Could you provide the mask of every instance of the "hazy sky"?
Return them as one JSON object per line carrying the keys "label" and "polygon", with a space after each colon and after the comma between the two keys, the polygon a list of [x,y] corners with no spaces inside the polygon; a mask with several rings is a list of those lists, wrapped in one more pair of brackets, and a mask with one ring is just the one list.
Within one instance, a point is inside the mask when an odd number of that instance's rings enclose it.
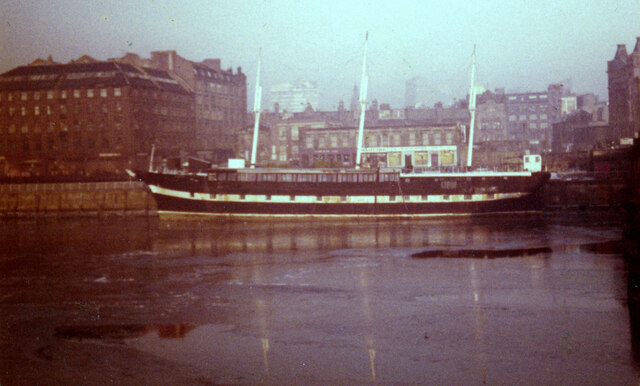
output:
{"label": "hazy sky", "polygon": [[488,89],[503,87],[510,91],[543,91],[549,83],[571,79],[573,91],[580,93],[593,92],[608,100],[606,65],[615,53],[617,44],[625,44],[630,52],[640,31],[640,0],[607,0],[603,1],[563,0],[548,1],[490,0],[473,2],[469,0],[367,1],[202,0],[198,1],[136,0],[1,0],[0,5],[0,72],[52,55],[54,60],[65,63],[86,53],[101,60],[133,52],[148,58],[151,51],[173,49],[185,58],[196,61],[208,58],[221,58],[224,68],[241,66],[247,75],[251,107],[258,52],[262,49],[262,82],[266,99],[271,84],[316,81],[321,91],[321,108],[332,109],[343,99],[349,105],[353,88],[359,81],[365,32],[369,30],[369,98],[403,108],[405,81],[414,76],[425,77],[433,89],[434,99],[449,104],[453,98],[463,98],[468,90],[473,44],[477,45],[478,59],[477,82]]}

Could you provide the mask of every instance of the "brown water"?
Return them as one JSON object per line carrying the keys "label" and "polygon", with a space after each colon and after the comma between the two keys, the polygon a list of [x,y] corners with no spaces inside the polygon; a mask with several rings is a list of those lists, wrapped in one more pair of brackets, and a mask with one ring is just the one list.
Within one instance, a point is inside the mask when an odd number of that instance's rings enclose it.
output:
{"label": "brown water", "polygon": [[629,265],[623,251],[620,217],[575,215],[431,219],[412,221],[250,220],[163,221],[136,219],[5,221],[0,231],[0,349],[0,384],[136,384],[143,383],[188,384],[253,383],[288,384],[418,383],[425,384],[637,384],[640,378],[635,301],[629,302]]}

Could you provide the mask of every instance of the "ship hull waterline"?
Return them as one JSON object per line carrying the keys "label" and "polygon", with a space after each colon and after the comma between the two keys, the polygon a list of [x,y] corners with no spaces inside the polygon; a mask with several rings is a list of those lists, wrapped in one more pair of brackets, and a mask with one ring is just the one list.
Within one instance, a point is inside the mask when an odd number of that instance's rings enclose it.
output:
{"label": "ship hull waterline", "polygon": [[147,184],[156,202],[159,215],[163,217],[174,215],[237,216],[268,216],[277,217],[288,216],[337,217],[414,217],[539,212],[544,208],[543,188],[549,176],[530,177],[526,189],[518,189],[503,193],[477,194],[466,192],[450,192],[450,194],[425,194],[417,195],[406,187],[403,196],[401,186],[396,195],[348,195],[333,195],[285,194],[281,191],[274,194],[229,194],[211,189],[196,189],[192,186],[182,189],[176,186],[167,187],[151,183],[144,176],[140,179]]}

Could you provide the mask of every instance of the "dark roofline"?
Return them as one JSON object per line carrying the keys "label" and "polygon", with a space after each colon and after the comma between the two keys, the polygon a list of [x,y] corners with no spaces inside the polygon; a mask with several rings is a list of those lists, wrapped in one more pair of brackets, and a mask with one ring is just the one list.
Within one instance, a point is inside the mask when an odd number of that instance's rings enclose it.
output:
{"label": "dark roofline", "polygon": [[[391,130],[402,129],[416,128],[420,129],[435,128],[445,128],[458,127],[458,123],[438,123],[436,124],[417,124],[413,125],[409,124],[394,126],[396,125],[380,125],[365,127],[364,131],[375,129],[387,129]],[[338,127],[315,128],[307,127],[299,127],[299,130],[321,131],[324,130],[356,130],[359,128],[356,126],[342,126]]]}
{"label": "dark roofline", "polygon": [[[0,75],[0,90],[9,90],[13,91],[24,90],[39,90],[57,88],[63,89],[68,88],[106,86],[125,86],[129,85],[178,92],[191,93],[190,89],[173,77],[166,71],[158,69],[140,68],[127,63],[111,61],[99,61],[101,62],[21,66]],[[50,79],[27,79],[35,75],[56,75],[55,80]],[[157,82],[152,79],[156,78],[174,81],[175,83],[165,84],[166,82]],[[69,75],[83,73],[88,74],[79,78],[69,78]],[[107,77],[101,77],[97,73],[114,73]],[[1,78],[18,77],[10,81],[2,81]],[[96,72],[96,76],[91,75]]]}

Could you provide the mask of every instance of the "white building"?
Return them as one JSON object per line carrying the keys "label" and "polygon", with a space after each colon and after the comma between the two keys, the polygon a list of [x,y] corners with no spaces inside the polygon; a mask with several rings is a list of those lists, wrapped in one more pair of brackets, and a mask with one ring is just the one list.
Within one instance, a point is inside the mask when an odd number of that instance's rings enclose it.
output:
{"label": "white building", "polygon": [[431,107],[438,102],[448,105],[452,99],[452,96],[456,94],[451,90],[450,86],[441,80],[429,79],[419,76],[417,76],[410,79],[405,82],[405,107],[412,107],[416,108]]}
{"label": "white building", "polygon": [[293,85],[289,83],[285,83],[276,85],[271,88],[270,96],[272,105],[278,104],[280,112],[285,111],[291,113],[304,111],[309,104],[314,110],[318,110],[319,98],[319,91],[316,83],[312,82],[305,82],[300,85]]}
{"label": "white building", "polygon": [[561,99],[561,113],[563,117],[567,116],[571,114],[577,110],[577,97],[572,95],[570,96],[563,96]]}

